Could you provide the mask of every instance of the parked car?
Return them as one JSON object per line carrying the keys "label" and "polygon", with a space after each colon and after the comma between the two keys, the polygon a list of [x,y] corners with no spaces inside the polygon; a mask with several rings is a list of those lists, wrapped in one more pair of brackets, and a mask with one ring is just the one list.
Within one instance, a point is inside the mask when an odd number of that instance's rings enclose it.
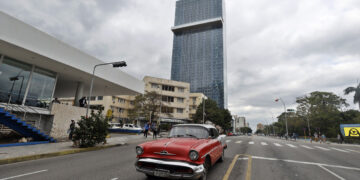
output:
{"label": "parked car", "polygon": [[137,146],[136,148],[137,160],[135,164],[136,170],[145,174],[150,177],[162,177],[176,179],[206,179],[207,173],[210,167],[218,161],[223,161],[225,150],[227,146],[225,142],[225,135],[220,135],[215,127],[211,125],[195,124],[182,124],[180,125],[175,125],[171,130],[168,138],[144,143]]}

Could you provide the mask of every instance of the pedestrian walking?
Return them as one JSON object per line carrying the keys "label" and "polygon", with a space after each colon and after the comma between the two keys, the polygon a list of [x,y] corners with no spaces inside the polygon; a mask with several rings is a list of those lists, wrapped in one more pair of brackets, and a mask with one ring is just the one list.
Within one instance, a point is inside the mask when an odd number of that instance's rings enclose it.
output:
{"label": "pedestrian walking", "polygon": [[314,136],[315,142],[318,142],[318,135],[315,131]]}
{"label": "pedestrian walking", "polygon": [[80,107],[84,107],[88,104],[87,103],[86,97],[82,97],[79,101],[79,105]]}
{"label": "pedestrian walking", "polygon": [[338,144],[342,144],[340,132],[337,136]]}
{"label": "pedestrian walking", "polygon": [[75,128],[75,122],[76,121],[72,120],[71,121],[70,127],[68,131],[69,131],[69,140],[72,140],[73,139],[73,135]]}
{"label": "pedestrian walking", "polygon": [[157,124],[155,123],[153,123],[151,128],[153,133],[153,139],[156,139],[157,137],[157,129],[158,131]]}
{"label": "pedestrian walking", "polygon": [[144,134],[145,138],[147,138],[149,127],[150,129],[149,125],[150,127],[150,123],[146,123],[144,127]]}
{"label": "pedestrian walking", "polygon": [[325,134],[322,134],[321,136],[321,140],[324,144],[326,142],[326,138]]}

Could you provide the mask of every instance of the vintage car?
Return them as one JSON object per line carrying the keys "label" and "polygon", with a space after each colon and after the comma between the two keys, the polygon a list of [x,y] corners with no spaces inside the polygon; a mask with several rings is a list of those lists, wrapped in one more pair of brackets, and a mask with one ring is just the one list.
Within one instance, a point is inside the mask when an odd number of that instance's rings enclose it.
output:
{"label": "vintage car", "polygon": [[211,125],[195,124],[182,124],[180,125],[174,125],[169,134],[168,138],[161,139],[141,144],[136,147],[137,160],[135,164],[136,170],[145,174],[149,177],[163,177],[173,179],[206,179],[207,173],[210,167],[218,161],[224,161],[224,152],[227,147],[224,139],[225,135],[220,135],[215,127]]}

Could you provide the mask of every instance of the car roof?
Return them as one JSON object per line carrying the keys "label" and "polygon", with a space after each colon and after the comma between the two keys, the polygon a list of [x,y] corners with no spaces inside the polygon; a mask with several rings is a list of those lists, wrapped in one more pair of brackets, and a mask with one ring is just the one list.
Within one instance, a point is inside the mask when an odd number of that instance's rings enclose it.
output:
{"label": "car roof", "polygon": [[206,124],[176,124],[178,125],[174,125],[174,127],[179,126],[192,126],[203,127],[207,129],[216,128],[212,125]]}

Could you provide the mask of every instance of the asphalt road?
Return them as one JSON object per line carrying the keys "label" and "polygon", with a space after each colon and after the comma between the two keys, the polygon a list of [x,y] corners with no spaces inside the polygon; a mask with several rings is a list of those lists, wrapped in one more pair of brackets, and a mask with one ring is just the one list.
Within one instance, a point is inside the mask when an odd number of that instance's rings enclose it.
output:
{"label": "asphalt road", "polygon": [[[267,137],[258,137],[254,136],[248,137],[238,136],[236,137],[227,137],[228,149],[227,148],[224,162],[215,164],[211,169],[208,177],[210,180],[243,179],[251,179],[255,180],[272,179],[324,179],[328,180],[345,179],[360,179],[360,147],[354,146],[320,144],[316,143],[311,144],[298,141],[297,142],[281,140]],[[50,158],[5,165],[0,165],[0,180],[15,179],[28,179],[33,180],[49,179],[53,180],[62,179],[73,179],[126,180],[147,180],[144,174],[136,172],[134,165],[136,159],[134,150],[137,143],[132,143],[128,145],[101,150]]]}

